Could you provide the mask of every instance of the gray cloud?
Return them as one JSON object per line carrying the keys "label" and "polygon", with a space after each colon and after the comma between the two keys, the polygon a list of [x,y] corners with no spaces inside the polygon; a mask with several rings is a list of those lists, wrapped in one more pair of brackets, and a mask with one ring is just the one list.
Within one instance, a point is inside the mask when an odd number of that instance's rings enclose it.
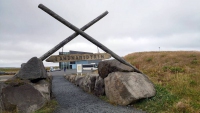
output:
{"label": "gray cloud", "polygon": [[[171,51],[180,50],[200,50],[199,41],[200,43],[200,22],[199,24],[200,16],[200,0],[153,0],[149,1],[145,0],[127,0],[123,1],[119,0],[93,0],[79,1],[59,0],[61,1],[45,0],[42,1],[38,0],[31,1],[23,0],[13,1],[15,0],[0,0],[0,67],[11,66],[20,66],[21,63],[25,62],[33,56],[41,57],[40,56],[73,33],[73,31],[50,16],[37,7],[41,3],[48,7],[71,23],[80,28],[87,23],[92,20],[105,11],[108,10],[109,14],[87,30],[84,31],[121,56],[134,52],[143,51],[157,51],[159,46],[163,51],[173,50]],[[68,44],[64,46],[64,51],[75,50],[94,52],[97,52],[97,47],[85,39],[81,36],[79,36]],[[48,63],[44,62],[45,65],[59,65],[57,64]],[[57,52],[54,54],[58,54],[58,50]]]}

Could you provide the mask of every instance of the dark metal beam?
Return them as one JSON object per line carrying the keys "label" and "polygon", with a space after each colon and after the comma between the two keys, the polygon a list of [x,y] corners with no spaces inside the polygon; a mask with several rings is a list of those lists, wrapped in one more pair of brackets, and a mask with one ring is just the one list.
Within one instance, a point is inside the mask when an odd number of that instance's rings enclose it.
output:
{"label": "dark metal beam", "polygon": [[[74,33],[64,40],[51,49],[40,57],[41,60],[43,61],[44,60],[55,52],[69,42],[77,36],[80,34],[76,32]],[[82,31],[84,31],[95,23],[99,21],[101,19],[109,13],[106,11],[100,15],[96,18],[81,28]]]}
{"label": "dark metal beam", "polygon": [[41,4],[38,6],[38,7],[53,17],[57,20],[59,21],[71,29],[78,33],[85,38],[91,42],[99,47],[106,52],[110,54],[111,54],[112,58],[113,57],[122,63],[131,67],[135,69],[136,72],[143,73],[129,63],[127,62],[119,56],[113,52],[105,46],[90,36],[83,31],[73,25],[58,15],[45,6]]}

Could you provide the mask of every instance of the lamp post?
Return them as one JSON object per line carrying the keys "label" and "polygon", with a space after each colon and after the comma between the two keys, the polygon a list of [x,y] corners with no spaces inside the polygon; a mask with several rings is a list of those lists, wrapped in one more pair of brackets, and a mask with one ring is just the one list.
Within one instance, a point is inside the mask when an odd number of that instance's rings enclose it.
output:
{"label": "lamp post", "polygon": [[[62,66],[63,64],[62,68],[64,71],[64,62],[62,62]],[[62,55],[64,55],[63,50],[64,45],[62,48]]]}

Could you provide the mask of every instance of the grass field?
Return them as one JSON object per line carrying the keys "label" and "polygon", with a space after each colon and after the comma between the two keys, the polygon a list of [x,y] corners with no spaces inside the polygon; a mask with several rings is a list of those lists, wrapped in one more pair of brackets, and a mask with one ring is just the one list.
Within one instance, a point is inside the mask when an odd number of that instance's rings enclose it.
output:
{"label": "grass field", "polygon": [[0,72],[11,72],[15,73],[19,71],[21,69],[19,68],[0,68]]}
{"label": "grass field", "polygon": [[154,83],[157,91],[157,95],[153,98],[142,100],[133,105],[134,107],[145,110],[150,113],[200,113],[200,52],[194,51],[178,51],[174,52],[170,51],[168,52],[143,52],[133,53],[125,56],[125,59],[140,70],[150,78]]}
{"label": "grass field", "polygon": [[[12,73],[16,73],[21,69],[19,68],[11,68],[7,67],[9,68],[4,68],[0,67],[0,72]],[[50,70],[50,67],[45,67],[46,70]],[[58,66],[54,66],[54,68],[58,68]]]}

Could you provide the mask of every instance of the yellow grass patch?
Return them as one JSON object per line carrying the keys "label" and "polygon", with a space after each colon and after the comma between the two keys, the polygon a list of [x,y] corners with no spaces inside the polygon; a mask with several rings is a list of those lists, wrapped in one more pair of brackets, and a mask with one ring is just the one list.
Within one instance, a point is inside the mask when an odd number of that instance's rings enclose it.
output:
{"label": "yellow grass patch", "polygon": [[[133,53],[125,56],[125,59],[144,73],[153,81],[155,85],[158,85],[165,89],[171,94],[178,98],[178,99],[173,101],[173,106],[164,106],[166,107],[170,107],[170,109],[162,111],[163,110],[159,111],[154,110],[157,112],[188,112],[199,113],[200,111],[200,52],[196,51],[167,51],[163,52],[158,51],[160,52],[145,52]],[[142,108],[142,105],[140,105],[139,108]]]}

